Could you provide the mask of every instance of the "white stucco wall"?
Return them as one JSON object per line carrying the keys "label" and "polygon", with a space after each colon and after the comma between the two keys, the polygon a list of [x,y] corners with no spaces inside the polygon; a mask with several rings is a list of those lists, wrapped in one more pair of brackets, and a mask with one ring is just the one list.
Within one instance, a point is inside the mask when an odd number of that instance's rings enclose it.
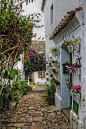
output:
{"label": "white stucco wall", "polygon": [[[82,65],[81,69],[81,73],[80,77],[75,75],[75,72],[73,75],[73,79],[74,85],[78,85],[81,84],[81,100],[79,106],[79,112],[77,116],[73,110],[73,106],[72,104],[72,109],[70,113],[70,118],[73,128],[74,129],[80,129],[85,127],[86,125],[84,125],[84,120],[86,123],[86,87],[85,89],[86,85],[86,64],[85,60],[86,56],[86,22],[86,11],[84,13],[84,18],[83,15],[82,11],[76,13],[79,21],[80,22],[80,26],[77,26],[74,30],[70,31],[70,37],[69,37],[69,33],[67,36],[66,34],[66,38],[70,38],[72,38],[72,34],[75,38],[80,37],[81,37],[82,40],[80,48],[80,52],[79,56],[83,57],[83,59],[81,59],[81,65]],[[72,1],[64,0],[47,0],[44,10],[45,20],[45,38],[47,54],[53,46],[57,46],[57,48],[60,44],[60,48],[63,43],[65,41],[62,39],[57,42],[58,38],[57,40],[58,36],[53,42],[53,40],[49,40],[49,38],[55,28],[59,23],[64,16],[65,14],[66,16],[67,12],[72,10],[80,6],[79,4],[80,0],[70,0]],[[60,63],[61,85],[61,95],[60,97],[57,91],[55,94],[56,106],[57,106],[60,108],[58,109],[67,108],[70,106],[70,102],[69,98],[70,96],[67,90],[67,85],[66,87],[65,79],[66,75],[63,75],[62,64],[63,62],[64,64],[64,60],[67,61],[66,59],[69,59],[68,55],[66,50],[64,55],[63,56],[64,51],[65,50],[61,49]],[[52,4],[53,2],[54,14],[54,20],[51,26],[50,23],[50,8]],[[75,58],[76,58],[73,54],[73,59],[72,63],[75,63]],[[85,99],[84,103],[82,100],[82,99],[84,95]],[[84,6],[85,10],[86,10],[86,3]],[[73,122],[72,119],[75,119]],[[83,0],[84,2],[85,4],[85,0]],[[77,123],[79,124],[76,124]]]}
{"label": "white stucco wall", "polygon": [[22,79],[25,79],[24,66],[24,59],[23,61],[24,57],[24,53],[22,54],[19,55],[19,56],[21,60],[15,63],[13,69],[17,69],[21,70],[21,73]]}
{"label": "white stucco wall", "polygon": [[43,78],[38,78],[38,72],[34,72],[34,82],[37,84],[46,84],[46,78],[45,78],[41,79]]}

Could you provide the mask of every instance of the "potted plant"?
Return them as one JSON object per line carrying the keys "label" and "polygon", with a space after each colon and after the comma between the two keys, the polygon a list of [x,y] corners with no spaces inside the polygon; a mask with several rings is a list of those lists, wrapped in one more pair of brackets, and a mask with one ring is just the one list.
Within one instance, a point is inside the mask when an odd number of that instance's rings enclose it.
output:
{"label": "potted plant", "polygon": [[50,74],[51,77],[53,77],[53,74]]}
{"label": "potted plant", "polygon": [[47,81],[49,81],[49,78],[46,78]]}
{"label": "potted plant", "polygon": [[78,104],[80,102],[81,94],[81,85],[77,85],[79,86],[75,85],[73,88],[73,92],[72,90],[73,94],[73,98]]}
{"label": "potted plant", "polygon": [[57,56],[60,52],[59,46],[57,49],[56,47],[51,49],[51,54],[52,52],[53,56]]}
{"label": "potted plant", "polygon": [[78,45],[81,40],[81,38],[79,37],[73,39],[69,39],[62,44],[65,45],[66,45],[68,49],[69,52],[73,52],[73,47],[76,43]]}
{"label": "potted plant", "polygon": [[49,63],[49,68],[52,69],[52,65],[53,64]]}

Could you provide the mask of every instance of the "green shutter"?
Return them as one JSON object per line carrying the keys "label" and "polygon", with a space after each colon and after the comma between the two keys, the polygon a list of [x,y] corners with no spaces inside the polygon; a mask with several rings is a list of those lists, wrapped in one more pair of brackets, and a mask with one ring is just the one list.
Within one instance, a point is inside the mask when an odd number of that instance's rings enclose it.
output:
{"label": "green shutter", "polygon": [[73,109],[78,116],[78,114],[79,105],[74,99],[73,101]]}
{"label": "green shutter", "polygon": [[64,64],[63,65],[63,72],[64,74],[69,72],[68,71],[68,70],[66,66],[68,64],[66,63]]}
{"label": "green shutter", "polygon": [[72,108],[72,96],[70,96],[70,108]]}

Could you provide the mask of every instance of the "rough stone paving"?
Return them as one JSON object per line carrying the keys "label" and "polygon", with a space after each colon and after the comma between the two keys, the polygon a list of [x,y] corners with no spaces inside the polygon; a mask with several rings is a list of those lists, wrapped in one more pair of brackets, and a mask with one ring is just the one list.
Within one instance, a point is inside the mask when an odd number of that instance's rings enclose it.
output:
{"label": "rough stone paving", "polygon": [[12,110],[8,110],[0,111],[0,129],[70,129],[69,124],[69,123],[66,118],[63,114],[63,113],[59,111],[57,107],[55,105],[49,106],[42,96],[43,96],[44,93],[42,92],[47,88],[44,86],[37,86],[33,85],[33,90],[32,92],[28,92],[28,94],[21,97],[17,106],[16,109]]}

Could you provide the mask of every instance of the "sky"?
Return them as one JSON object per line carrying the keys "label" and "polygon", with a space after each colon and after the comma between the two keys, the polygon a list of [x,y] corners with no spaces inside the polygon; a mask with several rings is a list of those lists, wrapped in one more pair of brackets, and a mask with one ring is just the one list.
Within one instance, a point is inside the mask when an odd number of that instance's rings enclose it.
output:
{"label": "sky", "polygon": [[[27,5],[24,3],[23,7],[24,11],[23,15],[26,15],[36,13],[41,13],[42,15],[43,16],[39,19],[41,19],[41,23],[40,21],[39,25],[44,25],[44,15],[42,11],[41,10],[42,0],[35,0],[34,2]],[[38,39],[41,35],[41,39],[39,40],[42,40],[43,36],[45,41],[45,27],[41,27],[43,28],[34,28],[33,33],[37,33],[37,34],[36,38],[32,39],[33,40],[38,40]]]}

